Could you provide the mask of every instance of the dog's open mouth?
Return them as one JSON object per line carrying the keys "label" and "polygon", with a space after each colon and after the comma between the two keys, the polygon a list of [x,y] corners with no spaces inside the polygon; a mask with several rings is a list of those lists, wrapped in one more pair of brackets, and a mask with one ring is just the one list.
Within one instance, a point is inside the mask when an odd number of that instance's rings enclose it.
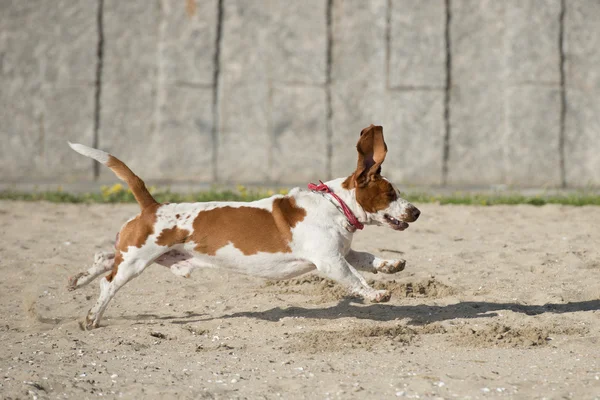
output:
{"label": "dog's open mouth", "polygon": [[392,229],[400,231],[402,231],[408,228],[409,224],[403,221],[397,220],[399,219],[394,218],[387,214],[385,214],[384,217]]}

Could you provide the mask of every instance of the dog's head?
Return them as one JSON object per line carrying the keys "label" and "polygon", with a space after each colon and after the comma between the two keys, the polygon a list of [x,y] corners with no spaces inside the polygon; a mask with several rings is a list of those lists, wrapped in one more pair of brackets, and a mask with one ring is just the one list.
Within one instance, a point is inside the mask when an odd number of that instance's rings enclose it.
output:
{"label": "dog's head", "polygon": [[386,224],[395,230],[401,231],[409,227],[408,223],[416,221],[421,212],[409,202],[401,198],[399,190],[389,181],[381,175],[381,166],[385,159],[387,151],[387,146],[384,139],[382,126],[371,125],[361,131],[357,145],[358,157],[357,170],[343,182],[342,187],[348,190],[353,190],[357,202],[362,208],[366,214],[369,222],[381,225]]}

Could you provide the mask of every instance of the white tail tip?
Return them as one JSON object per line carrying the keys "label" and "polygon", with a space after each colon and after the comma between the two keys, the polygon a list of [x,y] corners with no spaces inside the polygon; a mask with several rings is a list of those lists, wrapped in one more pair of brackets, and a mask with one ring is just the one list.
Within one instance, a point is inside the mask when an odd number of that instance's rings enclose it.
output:
{"label": "white tail tip", "polygon": [[105,164],[109,161],[110,154],[107,153],[101,150],[95,149],[81,144],[68,142],[69,146],[74,150],[79,153],[83,155],[94,159],[103,164]]}

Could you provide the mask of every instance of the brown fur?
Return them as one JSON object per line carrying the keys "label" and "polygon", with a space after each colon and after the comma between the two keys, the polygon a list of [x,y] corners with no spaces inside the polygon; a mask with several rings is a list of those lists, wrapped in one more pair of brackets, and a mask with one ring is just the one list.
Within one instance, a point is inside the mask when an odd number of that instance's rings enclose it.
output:
{"label": "brown fur", "polygon": [[273,211],[250,207],[233,208],[228,206],[200,212],[193,222],[194,231],[188,239],[196,244],[195,250],[204,254],[215,255],[217,250],[231,243],[245,255],[251,255],[259,252],[276,253],[288,253],[292,251],[288,244],[292,238],[291,229],[306,216],[306,210],[297,206],[294,199],[290,197],[276,198],[273,203]]}
{"label": "brown fur", "polygon": [[352,189],[356,189],[355,194],[357,201],[365,211],[373,213],[388,207],[390,203],[397,199],[397,194],[392,185],[380,176],[376,176],[364,186],[357,186],[354,173],[346,179],[342,184],[342,187],[348,190]]}
{"label": "brown fur", "polygon": [[357,170],[342,183],[342,187],[347,190],[356,189],[355,194],[357,201],[365,211],[372,213],[387,208],[389,204],[397,199],[397,195],[392,185],[387,181],[381,177],[381,165],[385,159],[387,151],[387,146],[384,140],[382,127],[372,125],[362,130],[357,145],[358,157]]}
{"label": "brown fur", "polygon": [[119,265],[123,262],[123,258],[122,254],[120,250],[116,250],[115,255],[113,266],[113,268],[110,273],[106,276],[106,280],[110,283],[116,274],[117,274]]}
{"label": "brown fur", "polygon": [[180,243],[184,243],[189,236],[189,231],[185,229],[181,229],[175,226],[175,227],[167,229],[163,229],[157,239],[156,244],[163,246],[171,246]]}
{"label": "brown fur", "polygon": [[119,178],[127,183],[137,202],[139,203],[141,210],[143,210],[149,206],[158,204],[147,189],[144,182],[129,169],[122,161],[111,155],[109,155],[109,159],[106,164],[117,176]]}
{"label": "brown fur", "polygon": [[372,125],[362,130],[357,144],[358,160],[355,175],[357,182],[361,185],[365,183],[376,175],[380,174],[381,165],[384,161],[387,153],[387,146],[384,139],[382,126],[377,126]]}
{"label": "brown fur", "polygon": [[144,208],[141,213],[132,220],[125,224],[119,233],[118,240],[115,244],[116,250],[115,259],[113,269],[106,279],[110,282],[117,273],[119,265],[123,261],[122,253],[127,252],[128,246],[134,246],[140,248],[145,244],[148,237],[154,233],[154,226],[156,222],[156,213],[161,204],[155,203],[148,207]]}
{"label": "brown fur", "polygon": [[367,186],[357,188],[356,193],[356,197],[357,201],[365,211],[373,213],[388,207],[390,203],[397,199],[397,195],[391,184],[383,178],[379,178],[368,182]]}
{"label": "brown fur", "polygon": [[348,176],[342,184],[342,187],[347,190],[350,190],[356,187],[356,183],[355,181],[354,174]]}

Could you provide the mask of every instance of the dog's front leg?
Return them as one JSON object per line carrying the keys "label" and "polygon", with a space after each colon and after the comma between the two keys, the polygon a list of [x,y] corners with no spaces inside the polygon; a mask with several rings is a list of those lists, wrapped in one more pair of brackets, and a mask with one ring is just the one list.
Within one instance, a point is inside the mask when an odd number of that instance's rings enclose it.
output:
{"label": "dog's front leg", "polygon": [[381,259],[367,252],[359,252],[351,249],[345,257],[348,262],[354,267],[359,270],[375,273],[379,272],[392,274],[404,270],[406,262],[404,259],[390,260]]}
{"label": "dog's front leg", "polygon": [[318,260],[314,262],[318,270],[330,278],[347,287],[352,293],[360,296],[372,302],[387,302],[390,298],[390,292],[383,290],[376,290],[369,286],[367,282],[343,256],[339,255],[338,257],[332,257]]}

